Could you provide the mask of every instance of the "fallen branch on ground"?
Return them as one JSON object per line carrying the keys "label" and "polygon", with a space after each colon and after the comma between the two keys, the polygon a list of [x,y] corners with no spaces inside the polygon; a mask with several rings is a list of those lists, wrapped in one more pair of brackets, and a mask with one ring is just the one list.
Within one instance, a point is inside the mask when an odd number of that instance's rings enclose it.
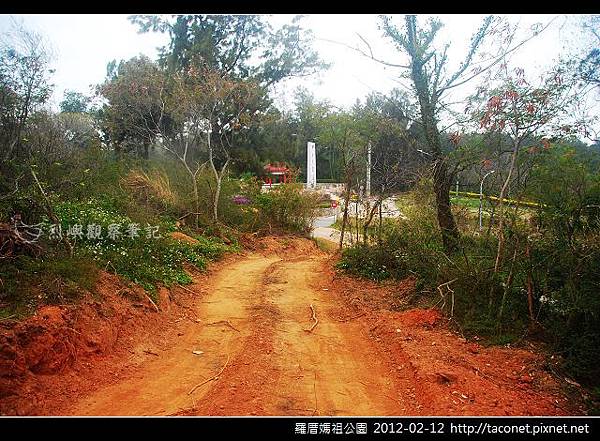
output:
{"label": "fallen branch on ground", "polygon": [[205,326],[218,325],[223,324],[229,327],[238,332],[240,332],[239,330],[232,325],[229,321],[225,320],[221,320],[219,321],[205,324],[207,325]]}
{"label": "fallen branch on ground", "polygon": [[198,293],[191,290],[190,289],[183,286],[179,284],[175,286],[177,286],[177,287],[182,289],[194,295],[197,295]]}
{"label": "fallen branch on ground", "polygon": [[191,395],[196,389],[209,382],[218,380],[220,376],[223,372],[228,364],[230,359],[229,355],[228,355],[226,363],[224,365],[217,375],[213,377],[209,378],[198,384],[193,387],[188,393],[188,395]]}
{"label": "fallen branch on ground", "polygon": [[319,321],[317,320],[315,309],[314,309],[312,304],[310,304],[310,308],[312,312],[312,316],[311,319],[314,320],[314,323],[310,329],[304,331],[308,332],[312,332],[313,330],[317,325]]}
{"label": "fallen branch on ground", "polygon": [[452,294],[452,304],[450,317],[453,317],[454,305],[454,292],[455,291],[450,288],[450,284],[451,284],[457,280],[459,279],[455,278],[438,286],[437,289],[439,292],[441,297],[440,301],[437,302],[435,306],[441,302],[443,301],[442,308],[441,306],[442,311],[445,308],[446,304],[446,294],[443,293],[441,288],[445,286],[448,291],[448,292]]}
{"label": "fallen branch on ground", "polygon": [[156,304],[148,295],[144,294],[146,298],[150,303],[153,307],[158,314],[160,311],[157,305]]}
{"label": "fallen branch on ground", "polygon": [[180,221],[192,215],[201,215],[204,213],[200,213],[190,212],[184,215],[177,219]]}
{"label": "fallen branch on ground", "polygon": [[[20,231],[14,226],[2,223],[0,226],[0,259],[8,259],[24,253],[37,257],[42,254],[42,249],[39,245],[35,244],[33,240],[27,240],[24,236],[29,233],[32,237],[36,234],[27,230],[28,226],[24,226],[24,230]],[[0,279],[1,284],[4,285],[4,282]]]}
{"label": "fallen branch on ground", "polygon": [[106,265],[104,270],[107,271],[108,271],[108,266],[110,265],[113,269],[115,275],[117,275],[117,271],[114,266],[111,262],[112,261],[108,261]]}

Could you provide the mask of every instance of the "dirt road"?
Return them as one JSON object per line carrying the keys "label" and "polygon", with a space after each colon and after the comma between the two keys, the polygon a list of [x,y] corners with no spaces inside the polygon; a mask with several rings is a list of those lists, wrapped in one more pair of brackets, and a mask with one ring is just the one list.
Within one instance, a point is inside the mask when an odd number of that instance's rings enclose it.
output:
{"label": "dirt road", "polygon": [[[104,274],[101,283],[103,302],[93,299],[68,311],[55,307],[43,310],[29,324],[15,330],[16,335],[29,336],[18,360],[46,360],[25,374],[19,386],[6,382],[0,399],[0,412],[8,414],[99,415],[564,415],[585,413],[577,389],[566,395],[565,382],[548,371],[545,355],[525,348],[484,347],[450,330],[446,319],[436,309],[408,309],[401,305],[407,293],[414,291],[414,281],[383,285],[339,275],[333,270],[331,258],[306,239],[263,238],[254,252],[231,258],[215,265],[208,274],[196,274],[192,285],[161,291],[160,309],[121,297],[123,287],[115,276]],[[55,349],[73,348],[63,354]],[[54,363],[61,354],[62,365]]]}
{"label": "dirt road", "polygon": [[[138,367],[129,378],[99,389],[72,407],[68,413],[80,415],[165,415],[177,413],[247,415],[396,415],[400,409],[408,410],[413,405],[410,401],[399,403],[398,398],[392,398],[397,387],[382,368],[382,361],[374,357],[372,343],[363,336],[356,324],[337,322],[329,316],[335,308],[327,292],[313,286],[322,263],[320,258],[298,258],[286,260],[256,254],[226,266],[214,279],[214,285],[196,313],[198,322],[168,348]],[[310,332],[314,322],[312,310],[318,322]]]}

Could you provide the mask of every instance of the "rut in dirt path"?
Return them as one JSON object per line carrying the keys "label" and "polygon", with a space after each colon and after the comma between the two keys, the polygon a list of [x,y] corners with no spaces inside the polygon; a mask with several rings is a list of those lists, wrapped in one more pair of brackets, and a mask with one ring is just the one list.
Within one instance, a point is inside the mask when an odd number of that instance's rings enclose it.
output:
{"label": "rut in dirt path", "polygon": [[[188,393],[203,379],[212,377],[224,364],[228,357],[235,357],[248,333],[248,311],[255,299],[262,275],[268,266],[279,259],[252,256],[227,266],[217,274],[208,295],[203,298],[201,305],[195,312],[196,321],[189,324],[180,337],[166,349],[131,371],[127,377],[111,385],[102,387],[75,405],[68,413],[75,415],[167,415],[193,406],[207,388],[197,388],[192,395]],[[187,288],[194,291],[196,286],[192,285]]]}
{"label": "rut in dirt path", "polygon": [[[322,259],[312,258],[297,258],[274,263],[263,280],[260,302],[254,307],[253,322],[254,328],[237,360],[233,362],[221,378],[191,414],[223,415],[392,415],[411,412],[418,405],[403,394],[397,394],[398,387],[389,376],[386,364],[378,355],[371,341],[362,333],[359,325],[349,322],[345,323],[335,320],[333,311],[338,309],[330,294],[315,286],[321,276]],[[412,385],[401,385],[405,391]],[[314,312],[318,321],[315,327]]]}
{"label": "rut in dirt path", "polygon": [[[357,324],[338,322],[333,316],[336,305],[326,292],[315,286],[320,277],[321,258],[298,258],[290,260],[251,254],[242,260],[229,264],[218,272],[200,306],[195,312],[197,323],[191,323],[181,337],[174,341],[170,347],[132,370],[126,377],[110,385],[102,387],[73,406],[69,413],[79,415],[158,415],[181,414],[230,415],[389,415],[413,412],[417,404],[397,393],[398,387],[387,374],[385,363],[377,354],[368,338],[362,334]],[[317,314],[318,324],[310,333],[313,311]],[[409,383],[401,388],[411,388]]]}

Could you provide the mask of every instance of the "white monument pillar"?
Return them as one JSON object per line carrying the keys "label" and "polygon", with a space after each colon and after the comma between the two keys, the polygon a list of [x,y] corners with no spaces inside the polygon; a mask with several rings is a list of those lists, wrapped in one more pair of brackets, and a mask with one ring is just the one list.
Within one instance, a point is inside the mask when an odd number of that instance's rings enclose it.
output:
{"label": "white monument pillar", "polygon": [[314,142],[308,142],[307,145],[307,188],[316,188],[316,147]]}

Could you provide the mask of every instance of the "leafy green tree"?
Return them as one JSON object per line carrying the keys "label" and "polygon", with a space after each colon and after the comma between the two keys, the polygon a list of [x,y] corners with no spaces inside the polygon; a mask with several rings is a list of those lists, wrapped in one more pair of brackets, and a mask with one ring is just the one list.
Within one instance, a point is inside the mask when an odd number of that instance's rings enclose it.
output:
{"label": "leafy green tree", "polygon": [[409,130],[412,119],[413,109],[408,97],[397,89],[393,89],[388,96],[374,93],[367,96],[364,103],[357,103],[353,110],[359,124],[360,129],[364,136],[368,138],[372,148],[372,188],[383,196],[406,188],[409,183],[413,181],[424,162],[423,157],[417,150],[418,139]]}
{"label": "leafy green tree", "polygon": [[355,115],[351,112],[341,110],[328,112],[319,122],[319,131],[316,140],[318,145],[327,147],[339,154],[344,185],[344,203],[340,242],[338,247],[342,248],[348,220],[348,211],[352,190],[358,191],[361,180],[361,176],[365,176],[366,156],[366,150],[368,143],[368,138],[361,131]]}
{"label": "leafy green tree", "polygon": [[[300,158],[301,164],[306,164],[306,151],[305,146],[308,141],[317,142],[321,131],[323,127],[323,120],[332,110],[331,104],[325,100],[319,100],[310,92],[304,88],[299,88],[295,91],[294,102],[294,109],[292,113],[292,117],[297,128],[297,136],[301,143]],[[343,180],[342,171],[343,168],[339,152],[334,143],[320,143],[317,148],[316,154],[317,166],[317,178],[325,178],[330,179],[336,182]],[[328,171],[327,175],[324,171]]]}
{"label": "leafy green tree", "polygon": [[242,131],[235,134],[231,152],[232,158],[232,166],[238,173],[249,172],[258,175],[264,173],[264,165],[269,162],[284,162],[295,169],[305,164],[305,153],[303,140],[298,135],[297,123],[290,113],[281,111],[272,105],[267,111],[260,116],[260,124],[254,124]]}
{"label": "leafy green tree", "polygon": [[48,100],[52,91],[52,86],[49,81],[49,75],[54,72],[49,66],[50,60],[50,51],[41,35],[19,26],[15,25],[11,32],[4,34],[0,41],[0,147],[4,161],[8,161],[14,157],[26,155],[26,143],[23,136],[30,116],[41,108]]}
{"label": "leafy green tree", "polygon": [[135,15],[130,17],[131,21],[139,26],[141,32],[155,31],[169,33],[170,44],[160,50],[160,63],[172,70],[184,70],[192,66],[209,68],[239,79],[251,79],[262,86],[269,86],[291,76],[305,76],[316,72],[324,65],[310,46],[312,39],[311,32],[300,27],[298,16],[293,22],[275,30],[262,15],[198,15],[148,16]]}
{"label": "leafy green tree", "polygon": [[[311,32],[300,28],[299,17],[278,29],[274,29],[263,16],[253,15],[174,15],[172,16],[132,16],[129,20],[138,25],[141,32],[155,31],[169,33],[170,43],[160,50],[159,64],[171,72],[187,73],[192,69],[219,72],[222,77],[251,82],[264,90],[265,97],[268,87],[286,78],[313,74],[325,66],[311,47],[312,37]],[[225,132],[229,129],[222,125],[221,121],[227,121],[232,115],[215,115],[211,123],[216,132]],[[263,99],[253,102],[257,106],[253,111],[257,114],[267,113],[271,105],[270,99]],[[220,146],[220,150],[228,150],[231,146]],[[215,139],[214,143],[219,143],[222,139]]]}
{"label": "leafy green tree", "polygon": [[129,60],[110,64],[105,82],[98,87],[98,94],[106,100],[106,104],[99,110],[98,115],[106,142],[113,147],[118,154],[131,152],[148,159],[150,149],[162,127],[169,123],[168,116],[164,112],[164,98],[168,88],[168,79],[163,69],[147,57],[141,56]]}
{"label": "leafy green tree", "polygon": [[[367,141],[371,148],[371,184],[372,192],[375,196],[374,200],[367,198],[363,200],[366,212],[366,216],[363,226],[363,241],[367,244],[368,236],[368,230],[373,220],[374,216],[384,200],[392,194],[405,189],[416,180],[424,163],[423,157],[418,153],[417,148],[418,139],[408,130],[411,119],[412,107],[406,95],[395,88],[388,96],[374,93],[368,95],[364,103],[358,102],[352,109],[359,132]],[[380,215],[380,227],[383,222]],[[364,152],[365,161],[368,153]]]}
{"label": "leafy green tree", "polygon": [[85,113],[89,111],[90,98],[83,94],[76,91],[68,90],[65,91],[63,99],[60,104],[60,108],[61,112],[66,113]]}
{"label": "leafy green tree", "polygon": [[573,248],[578,233],[585,232],[591,232],[600,228],[600,176],[597,169],[591,169],[585,161],[587,155],[578,152],[574,147],[559,144],[540,151],[536,166],[534,167],[527,191],[531,198],[541,203],[540,214],[542,224],[552,229],[554,234],[568,247]]}

